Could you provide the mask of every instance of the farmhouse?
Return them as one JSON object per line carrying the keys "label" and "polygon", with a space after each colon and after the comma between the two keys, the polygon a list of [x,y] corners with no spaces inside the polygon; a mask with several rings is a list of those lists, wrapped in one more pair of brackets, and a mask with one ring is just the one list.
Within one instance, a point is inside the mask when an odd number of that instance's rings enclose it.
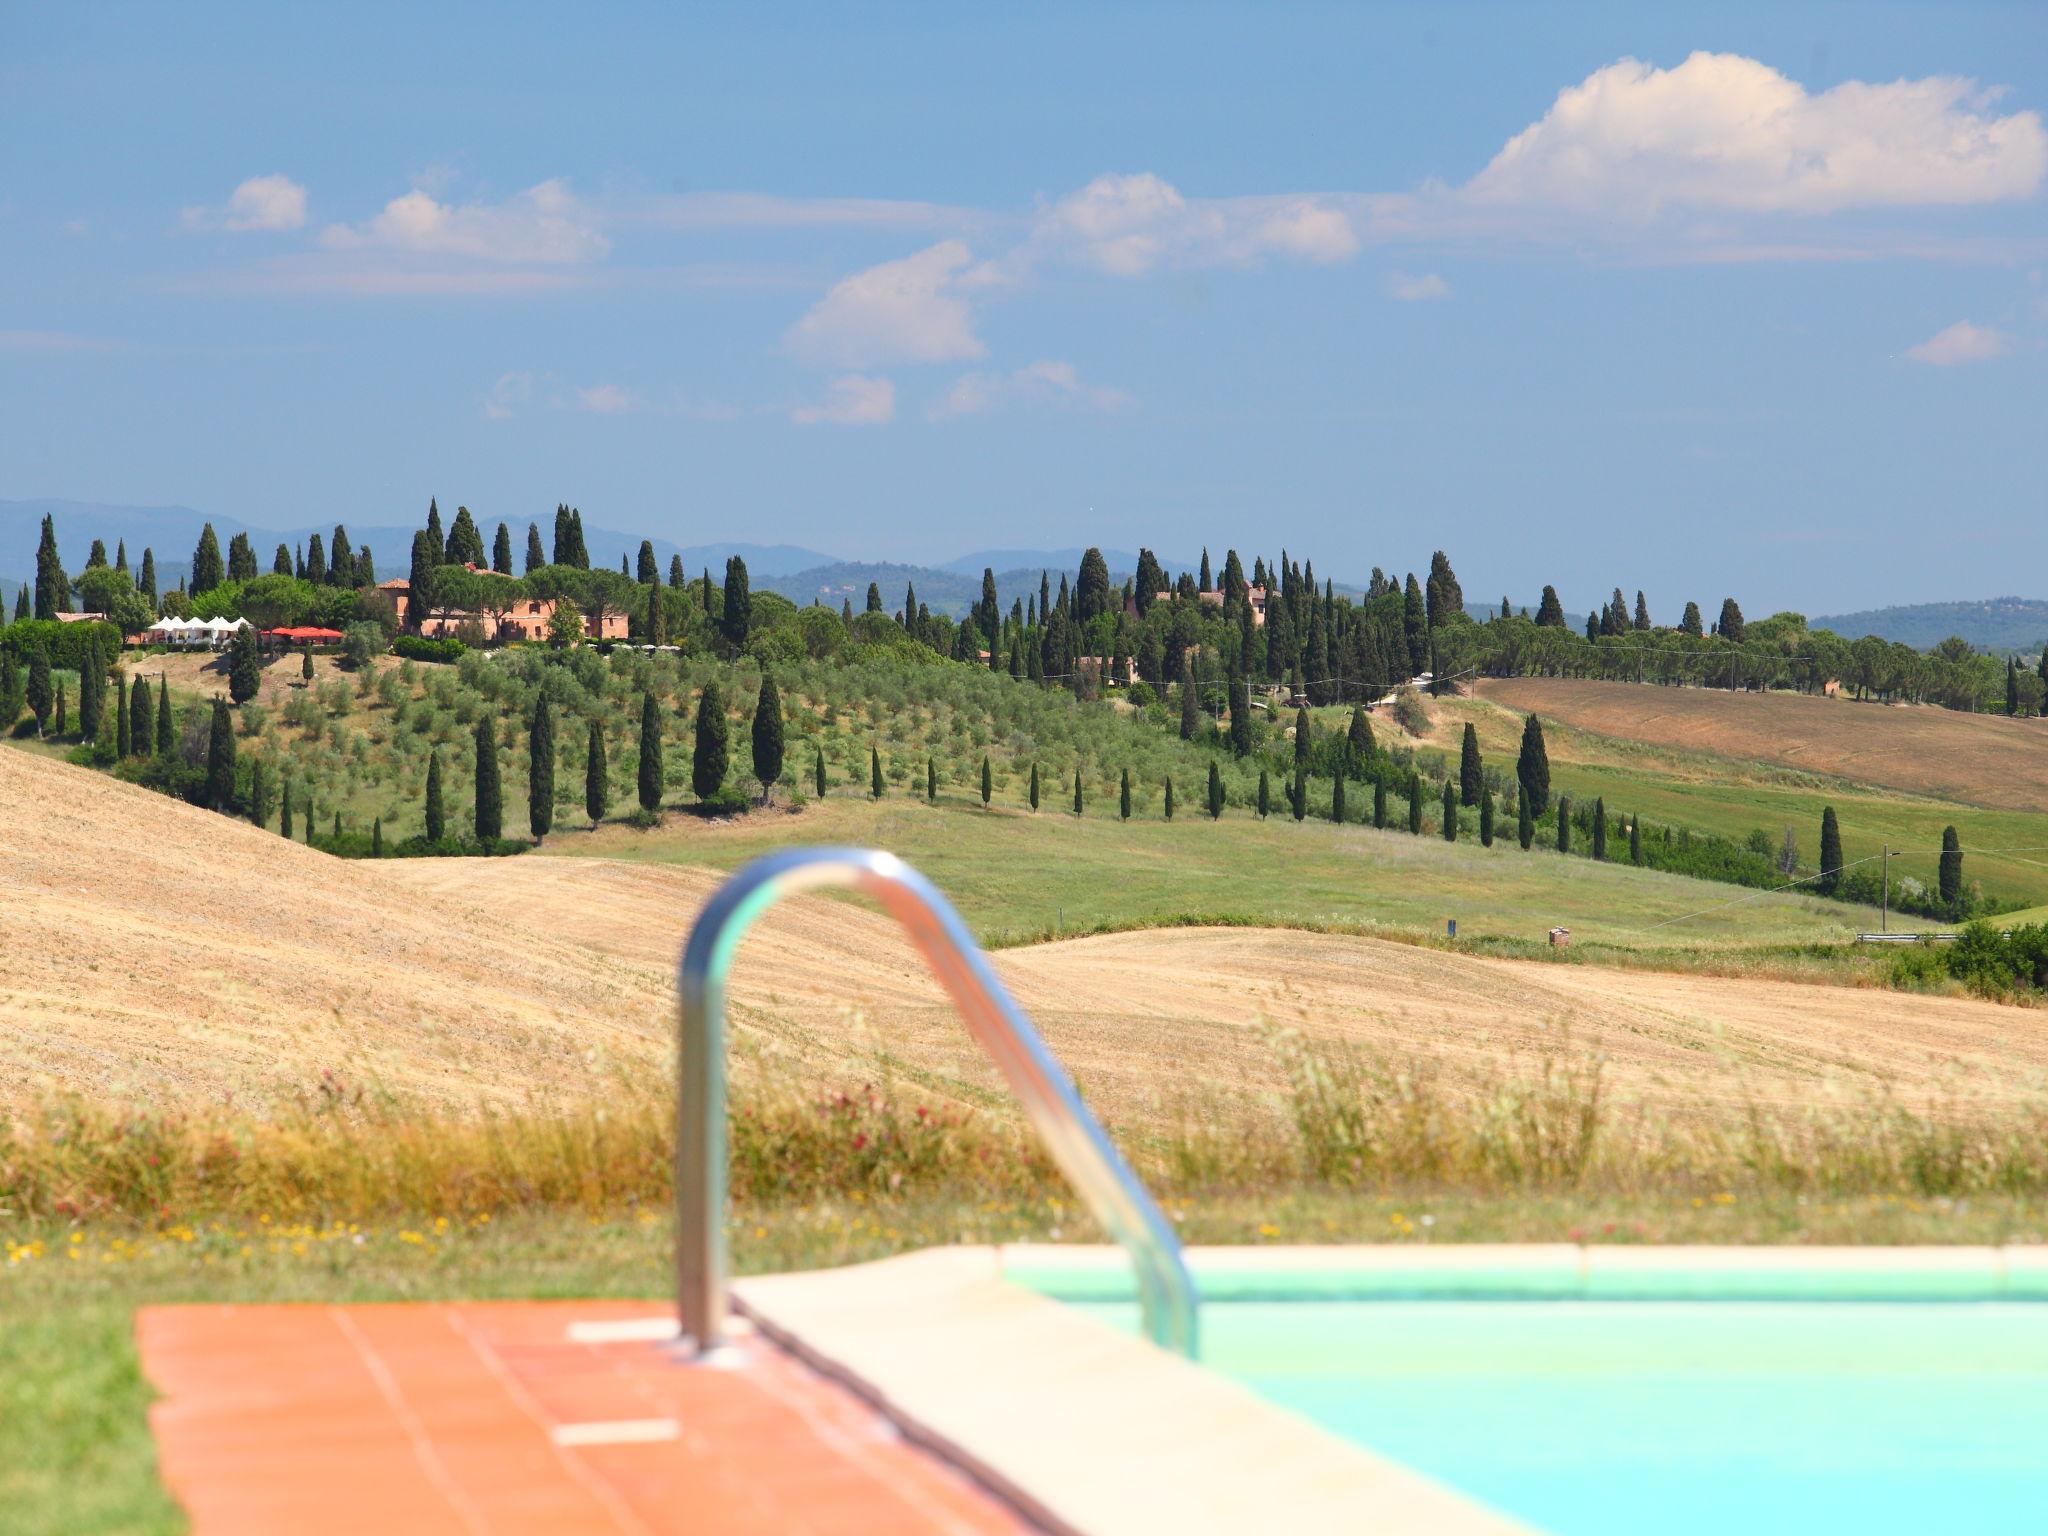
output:
{"label": "farmhouse", "polygon": [[[1265,624],[1268,592],[1265,586],[1249,586],[1246,590],[1247,601],[1252,611],[1254,627],[1261,627]],[[1197,591],[1196,597],[1202,603],[1221,608],[1224,602],[1224,593],[1220,590]],[[1171,589],[1155,593],[1155,601],[1161,603],[1171,602],[1177,596]],[[1139,617],[1134,597],[1125,602],[1125,612],[1131,618]]]}
{"label": "farmhouse", "polygon": [[[380,583],[378,589],[388,597],[401,624],[427,638],[453,637],[463,627],[474,624],[499,643],[546,640],[556,607],[556,600],[521,596],[483,611],[454,609],[436,610],[420,615],[415,624],[410,582],[402,578]],[[585,637],[595,640],[614,641],[628,639],[629,621],[624,613],[607,612],[598,626],[584,616]],[[504,573],[465,563],[464,568],[476,575],[511,581]]]}

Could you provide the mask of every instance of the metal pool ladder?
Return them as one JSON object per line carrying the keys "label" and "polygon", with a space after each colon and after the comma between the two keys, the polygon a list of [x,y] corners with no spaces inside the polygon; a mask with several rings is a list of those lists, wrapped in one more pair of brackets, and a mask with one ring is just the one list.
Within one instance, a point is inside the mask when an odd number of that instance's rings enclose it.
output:
{"label": "metal pool ladder", "polygon": [[823,847],[785,850],[753,861],[725,882],[695,921],[680,961],[680,1084],[676,1152],[678,1301],[681,1337],[703,1358],[725,1345],[729,1259],[726,1240],[727,1124],[724,1024],[726,979],[739,942],[754,921],[784,895],[825,887],[852,887],[870,894],[903,926],[965,1019],[975,1040],[1000,1068],[1061,1170],[1133,1262],[1145,1332],[1156,1344],[1193,1359],[1197,1351],[1197,1296],[1172,1228],[1082,1101],[1074,1085],[1002,985],[955,910],[929,881],[894,855],[875,850]]}

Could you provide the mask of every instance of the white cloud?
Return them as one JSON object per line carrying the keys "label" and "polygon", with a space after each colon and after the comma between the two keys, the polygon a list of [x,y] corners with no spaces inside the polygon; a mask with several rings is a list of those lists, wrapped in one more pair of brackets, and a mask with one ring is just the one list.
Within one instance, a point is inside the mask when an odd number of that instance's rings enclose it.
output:
{"label": "white cloud", "polygon": [[485,400],[484,413],[490,419],[507,419],[514,415],[519,408],[531,401],[533,394],[533,375],[527,372],[507,372],[498,378]]}
{"label": "white cloud", "polygon": [[703,192],[646,197],[619,204],[619,217],[624,220],[654,227],[686,230],[742,228],[774,229],[861,228],[908,230],[966,226],[984,221],[985,216],[971,210],[918,201],[844,197],[789,197],[747,192]]}
{"label": "white cloud", "polygon": [[788,349],[806,360],[856,368],[889,361],[936,362],[978,357],[986,350],[974,334],[968,303],[961,294],[961,277],[972,257],[964,242],[948,239],[907,257],[873,266],[841,280],[786,334]]}
{"label": "white cloud", "polygon": [[895,412],[895,387],[887,378],[858,374],[847,374],[833,380],[828,387],[826,399],[821,403],[799,407],[791,412],[792,421],[802,424],[872,425],[892,422]]}
{"label": "white cloud", "polygon": [[962,375],[926,413],[931,421],[982,413],[1008,403],[1061,403],[1105,411],[1119,410],[1131,404],[1131,397],[1120,389],[1084,384],[1072,363],[1042,359],[1008,374],[977,372]]}
{"label": "white cloud", "polygon": [[1697,52],[1671,70],[1624,58],[1561,92],[1544,117],[1514,137],[1461,192],[1476,202],[1643,217],[1668,207],[1821,215],[1856,207],[1973,204],[2028,197],[2048,171],[2048,136],[2037,113],[1990,114],[1994,94],[1963,78],[1940,76],[1884,83],[1846,82],[1816,95],[1763,63],[1737,55]]}
{"label": "white cloud", "polygon": [[180,218],[186,229],[201,230],[219,228],[239,232],[288,232],[302,228],[306,222],[308,194],[305,188],[280,173],[247,178],[232,191],[224,210],[199,206],[184,208]]}
{"label": "white cloud", "polygon": [[1052,205],[1035,222],[1027,263],[1032,256],[1049,255],[1078,261],[1116,276],[1139,277],[1162,265],[1250,264],[1275,254],[1324,264],[1348,259],[1359,250],[1359,238],[1347,213],[1332,199],[1304,196],[1191,199],[1154,173],[1103,175]]}
{"label": "white cloud", "polygon": [[610,251],[610,242],[598,226],[597,217],[558,179],[550,179],[497,204],[478,202],[458,205],[440,202],[418,187],[393,200],[371,220],[357,225],[331,225],[321,232],[321,243],[333,250],[379,250],[418,255],[456,256],[493,261],[571,264],[600,260]]}
{"label": "white cloud", "polygon": [[602,384],[578,389],[575,394],[579,408],[587,412],[599,414],[617,414],[633,410],[638,403],[636,397],[624,387],[613,384]]}
{"label": "white cloud", "polygon": [[1388,296],[1400,302],[1417,302],[1448,299],[1451,295],[1451,287],[1442,277],[1434,273],[1416,275],[1394,272],[1388,275],[1385,286]]}
{"label": "white cloud", "polygon": [[2007,349],[2006,337],[1996,329],[1976,326],[1967,321],[1960,321],[1943,329],[1925,341],[1908,349],[1906,356],[1916,361],[1940,367],[1990,360],[2003,355]]}

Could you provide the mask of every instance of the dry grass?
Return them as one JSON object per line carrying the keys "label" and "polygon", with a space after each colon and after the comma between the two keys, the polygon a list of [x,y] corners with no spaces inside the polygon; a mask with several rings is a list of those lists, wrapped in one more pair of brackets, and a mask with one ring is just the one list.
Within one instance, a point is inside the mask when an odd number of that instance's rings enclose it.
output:
{"label": "dry grass", "polygon": [[1602,736],[1768,764],[1860,783],[1998,809],[2044,812],[2048,806],[2048,724],[1959,713],[1933,706],[1883,705],[1784,693],[1757,694],[1571,679],[1482,679],[1474,690],[1482,697],[1523,713],[1532,712]]}

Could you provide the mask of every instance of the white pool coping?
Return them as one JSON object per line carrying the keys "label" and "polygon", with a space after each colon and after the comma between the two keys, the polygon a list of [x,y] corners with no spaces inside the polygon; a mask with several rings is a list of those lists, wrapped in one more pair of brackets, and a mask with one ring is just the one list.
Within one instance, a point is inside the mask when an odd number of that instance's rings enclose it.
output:
{"label": "white pool coping", "polygon": [[[1030,1518],[1062,1536],[1237,1536],[1243,1532],[1369,1530],[1381,1536],[1499,1536],[1531,1529],[1401,1464],[1346,1441],[1226,1379],[1005,1278],[1005,1271],[1127,1272],[1128,1258],[1114,1247],[1015,1245],[927,1250],[842,1269],[754,1277],[734,1282],[734,1307],[774,1341],[871,1402],[909,1437],[994,1489]],[[1711,1276],[1701,1295],[1742,1296],[1745,1284],[1791,1275],[1812,1282],[1921,1276],[1932,1290],[1960,1283],[1971,1296],[2048,1299],[2048,1246],[1851,1248],[1471,1245],[1192,1247],[1185,1255],[1197,1279],[1246,1282],[1262,1272],[1376,1277],[1521,1274],[1551,1279],[1560,1295],[1626,1294],[1632,1281],[1655,1288],[1672,1277]]]}

